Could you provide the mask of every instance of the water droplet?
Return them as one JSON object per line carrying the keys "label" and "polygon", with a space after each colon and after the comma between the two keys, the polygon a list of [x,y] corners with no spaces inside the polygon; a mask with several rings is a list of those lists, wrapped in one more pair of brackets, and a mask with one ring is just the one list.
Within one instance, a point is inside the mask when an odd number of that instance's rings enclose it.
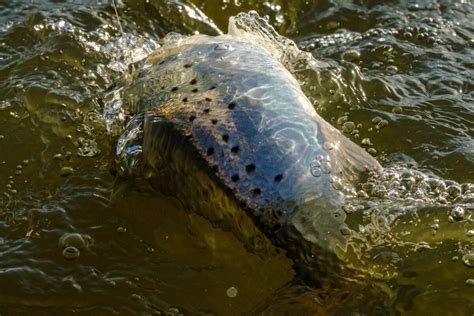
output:
{"label": "water droplet", "polygon": [[64,249],[62,253],[64,258],[71,260],[74,259],[78,258],[80,255],[80,251],[76,248],[72,246],[69,246]]}
{"label": "water droplet", "polygon": [[232,286],[227,289],[226,293],[229,298],[234,298],[238,295],[238,291],[236,287]]}

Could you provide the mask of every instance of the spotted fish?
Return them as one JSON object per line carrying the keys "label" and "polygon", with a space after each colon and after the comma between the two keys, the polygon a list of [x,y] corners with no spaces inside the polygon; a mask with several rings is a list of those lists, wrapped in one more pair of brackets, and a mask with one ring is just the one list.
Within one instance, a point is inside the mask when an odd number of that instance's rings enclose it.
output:
{"label": "spotted fish", "polygon": [[229,34],[215,37],[200,35],[185,37],[171,34],[166,38],[162,47],[138,64],[134,65],[121,86],[122,106],[132,118],[119,140],[117,147],[117,166],[122,175],[140,175],[150,180],[155,188],[167,194],[175,195],[188,208],[203,215],[220,226],[233,232],[253,251],[264,251],[270,242],[283,248],[302,266],[313,266],[313,261],[333,260],[345,247],[344,223],[345,214],[339,211],[347,195],[354,193],[354,186],[367,171],[381,169],[376,160],[320,117],[300,87],[299,83],[284,65],[288,54],[299,51],[292,41],[279,36],[257,13],[244,13],[230,19]]}

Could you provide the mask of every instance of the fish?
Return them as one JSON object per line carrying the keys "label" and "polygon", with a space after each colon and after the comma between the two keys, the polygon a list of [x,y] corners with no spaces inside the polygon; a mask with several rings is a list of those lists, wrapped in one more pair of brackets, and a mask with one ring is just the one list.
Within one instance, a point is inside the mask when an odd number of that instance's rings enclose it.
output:
{"label": "fish", "polygon": [[235,234],[250,251],[263,254],[274,245],[284,250],[303,274],[315,274],[340,266],[341,254],[346,251],[348,237],[345,231],[345,214],[341,209],[348,197],[355,194],[356,185],[371,172],[379,172],[382,168],[376,159],[319,116],[289,68],[288,59],[293,58],[313,58],[298,49],[294,42],[278,34],[269,23],[255,12],[241,14],[230,18],[228,34],[219,36],[170,34],[162,41],[162,46],[139,63],[132,65],[120,84],[121,107],[129,120],[118,141],[116,149],[116,166],[121,177],[140,177],[150,182],[154,189],[177,198],[186,208],[203,216],[219,227]]}

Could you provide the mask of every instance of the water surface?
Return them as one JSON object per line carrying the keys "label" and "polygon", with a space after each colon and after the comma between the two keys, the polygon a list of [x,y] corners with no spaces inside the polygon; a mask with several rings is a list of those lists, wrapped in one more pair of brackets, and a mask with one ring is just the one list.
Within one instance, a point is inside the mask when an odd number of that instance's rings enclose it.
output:
{"label": "water surface", "polygon": [[[466,315],[474,313],[474,226],[472,217],[474,198],[474,90],[473,53],[474,45],[473,4],[468,1],[216,1],[117,1],[123,35],[110,1],[0,1],[0,289],[0,314],[6,314],[134,314],[205,315],[312,313],[323,310],[329,313],[438,314]],[[278,249],[266,256],[249,252],[232,234],[183,209],[179,200],[151,193],[145,183],[117,184],[113,174],[113,157],[116,138],[107,133],[101,105],[96,96],[112,85],[129,65],[155,50],[167,32],[219,34],[226,31],[228,16],[251,9],[268,16],[274,27],[326,65],[319,69],[297,68],[297,77],[320,115],[374,155],[388,170],[383,179],[375,179],[361,188],[361,197],[350,205],[362,209],[350,214],[348,224],[354,233],[354,254],[347,259],[366,272],[368,284],[333,285],[327,279],[320,288],[296,281],[291,261]],[[82,234],[86,243],[76,259],[65,259],[63,236],[74,233]]]}

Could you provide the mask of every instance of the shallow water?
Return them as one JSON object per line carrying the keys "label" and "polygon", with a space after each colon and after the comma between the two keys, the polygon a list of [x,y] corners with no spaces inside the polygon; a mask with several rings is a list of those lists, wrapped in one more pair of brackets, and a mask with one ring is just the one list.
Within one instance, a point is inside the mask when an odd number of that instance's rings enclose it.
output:
{"label": "shallow water", "polygon": [[[6,315],[23,313],[56,314],[210,314],[309,314],[318,311],[331,313],[406,314],[424,313],[462,315],[474,313],[474,225],[472,217],[474,196],[474,88],[473,53],[474,45],[473,4],[468,1],[369,2],[350,1],[213,1],[118,1],[123,37],[109,1],[0,1],[0,187],[0,313]],[[374,155],[388,169],[382,178],[370,180],[347,210],[349,227],[353,230],[354,255],[348,256],[348,263],[365,270],[367,282],[344,285],[322,282],[321,288],[295,281],[291,262],[278,248],[264,255],[250,252],[230,233],[187,211],[173,198],[152,194],[144,183],[116,183],[112,174],[115,138],[107,134],[103,110],[95,97],[114,83],[131,62],[138,61],[158,47],[162,37],[168,32],[217,34],[226,31],[228,16],[251,9],[267,14],[278,31],[294,40],[300,48],[310,52],[326,66],[316,70],[303,67],[296,70],[297,78],[321,115]],[[73,233],[83,234],[79,253],[62,253],[68,244],[61,238]]]}

